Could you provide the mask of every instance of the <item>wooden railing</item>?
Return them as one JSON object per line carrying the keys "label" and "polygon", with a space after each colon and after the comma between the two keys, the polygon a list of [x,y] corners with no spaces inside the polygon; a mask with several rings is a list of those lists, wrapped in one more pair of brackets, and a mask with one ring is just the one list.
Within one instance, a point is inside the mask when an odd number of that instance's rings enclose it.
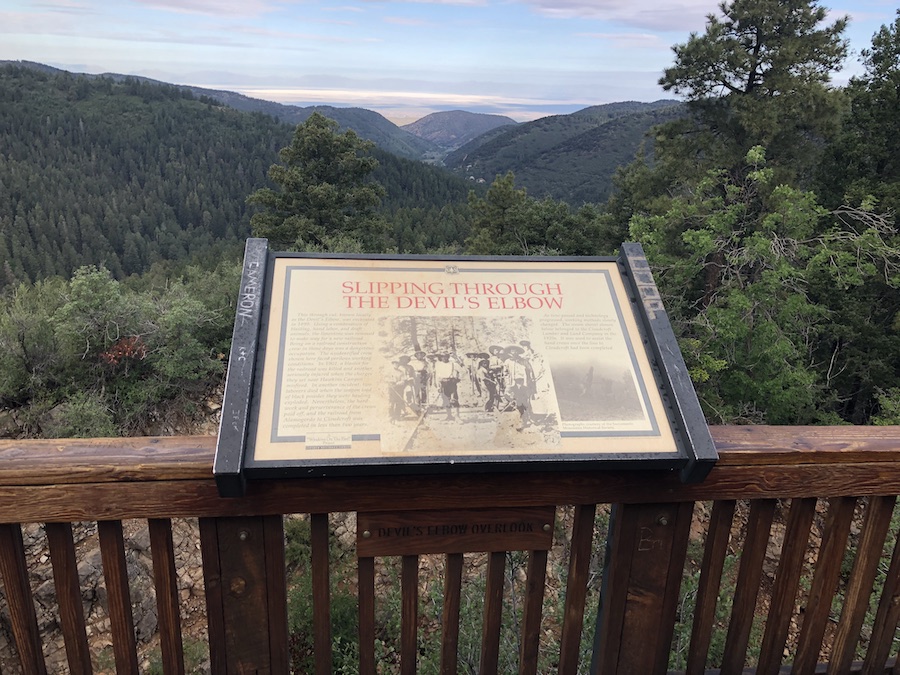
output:
{"label": "wooden railing", "polygon": [[[894,637],[900,613],[900,556],[890,543],[898,540],[898,520],[892,518],[900,488],[900,427],[716,427],[711,430],[721,458],[703,484],[684,484],[668,472],[609,471],[275,480],[252,482],[244,498],[220,499],[212,475],[213,437],[21,441],[0,442],[0,570],[3,582],[0,619],[7,615],[14,638],[14,659],[25,674],[47,672],[21,526],[43,523],[52,564],[59,623],[70,673],[100,670],[87,638],[72,523],[97,522],[116,672],[140,672],[121,521],[146,518],[150,534],[162,666],[165,673],[185,673],[177,573],[171,530],[172,518],[199,518],[208,626],[209,670],[214,673],[289,672],[290,664],[283,514],[310,514],[316,672],[332,671],[330,514],[516,509],[551,506],[569,515],[554,536],[568,553],[558,616],[547,609],[555,600],[545,589],[546,550],[529,551],[523,570],[518,665],[519,672],[599,673],[723,672],[896,672]],[[442,672],[508,672],[498,659],[507,554],[492,550],[485,563],[481,639],[477,668],[458,661],[460,595],[469,575],[462,552],[446,553],[439,625],[422,631],[418,553],[402,553],[400,635],[387,637],[376,623],[375,557],[359,557],[358,576],[344,584],[358,594],[360,672],[413,672],[428,636],[435,634]],[[590,560],[605,550],[598,612]],[[375,643],[399,643],[391,664],[377,663]],[[611,504],[608,537],[595,536],[595,520]],[[597,619],[595,634],[584,638],[584,625]]]}

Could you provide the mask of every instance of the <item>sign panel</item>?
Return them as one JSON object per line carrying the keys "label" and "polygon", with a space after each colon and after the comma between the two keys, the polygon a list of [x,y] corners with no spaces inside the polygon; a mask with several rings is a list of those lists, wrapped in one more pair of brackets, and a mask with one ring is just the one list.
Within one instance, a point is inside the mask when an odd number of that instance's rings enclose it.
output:
{"label": "sign panel", "polygon": [[[565,462],[647,462],[659,468],[681,468],[692,456],[684,446],[683,421],[673,411],[675,395],[648,346],[658,344],[646,317],[647,285],[635,286],[621,261],[613,259],[483,258],[438,259],[419,257],[377,258],[271,254],[264,268],[266,306],[262,307],[258,342],[232,346],[232,358],[246,365],[248,349],[255,352],[253,373],[226,385],[226,401],[244,394],[251,399],[245,442],[241,464],[246,477],[386,472],[405,466],[432,471],[501,465],[527,469]],[[252,319],[252,310],[239,307],[238,321]],[[259,266],[252,281],[259,284]]]}
{"label": "sign panel", "polygon": [[549,550],[552,544],[555,507],[503,508],[484,510],[429,510],[402,512],[361,512],[357,514],[357,556],[364,557],[439,553],[492,552],[512,550]]}

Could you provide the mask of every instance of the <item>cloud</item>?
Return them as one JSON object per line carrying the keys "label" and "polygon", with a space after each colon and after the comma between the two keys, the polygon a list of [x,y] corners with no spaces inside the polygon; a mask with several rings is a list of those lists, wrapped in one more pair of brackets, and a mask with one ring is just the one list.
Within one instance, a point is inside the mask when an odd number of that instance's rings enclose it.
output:
{"label": "cloud", "polygon": [[[434,91],[429,92],[396,90],[364,89],[283,87],[277,88],[254,86],[233,89],[251,97],[284,102],[301,101],[308,103],[315,102],[321,103],[339,101],[352,105],[379,106],[405,104],[410,105],[433,104],[437,102],[444,106],[470,107],[497,106],[532,106],[545,101],[538,98]],[[556,104],[574,104],[577,102],[554,100]],[[199,86],[216,88],[216,85],[204,84]],[[578,104],[585,103],[579,99]]]}
{"label": "cloud", "polygon": [[382,20],[387,23],[405,26],[422,26],[429,25],[430,22],[424,20],[407,17],[386,17]]}
{"label": "cloud", "polygon": [[257,16],[277,10],[274,3],[267,0],[133,0],[138,4],[154,9],[179,13],[208,15],[216,17],[229,16],[233,17],[238,16],[246,17]]}
{"label": "cloud", "polygon": [[74,0],[57,0],[50,2],[36,3],[34,8],[49,12],[81,15],[86,14],[97,14],[98,10],[94,7],[88,4]]}
{"label": "cloud", "polygon": [[[488,4],[487,0],[389,0],[395,2],[409,4],[423,4],[440,5],[463,6],[485,6]],[[382,2],[382,0],[362,0],[367,3],[376,2]]]}
{"label": "cloud", "polygon": [[379,88],[380,82],[372,82],[368,88],[348,81],[341,86],[291,86],[273,87],[261,85],[231,83],[227,85],[193,82],[197,86],[236,91],[255,98],[302,106],[319,105],[332,105],[338,107],[355,106],[377,111],[388,117],[409,122],[436,111],[457,109],[507,115],[521,122],[552,114],[570,113],[590,106],[625,100],[656,100],[660,98],[653,75],[650,89],[638,92],[630,86],[642,73],[613,73],[606,85],[595,94],[564,95],[557,92],[536,92],[526,95],[495,93],[462,93],[449,87],[444,89],[423,87],[421,83],[408,83],[409,87],[398,86],[394,88]]}
{"label": "cloud", "polygon": [[[268,28],[261,28],[246,26],[238,26],[230,30],[250,36],[270,39],[285,40],[289,42],[299,40],[343,44],[353,44],[367,42],[379,42],[380,40],[376,38],[339,37],[339,36],[279,30]],[[292,46],[288,45],[279,45],[280,49]],[[259,42],[255,43],[258,47]]]}
{"label": "cloud", "polygon": [[592,33],[584,32],[582,33],[576,33],[577,36],[606,41],[614,43],[620,46],[657,48],[661,46],[668,46],[658,35],[647,33]]}
{"label": "cloud", "polygon": [[545,16],[562,19],[587,19],[613,21],[626,25],[654,30],[669,31],[700,30],[705,24],[706,15],[718,13],[718,0],[682,0],[662,3],[655,0],[515,0]]}

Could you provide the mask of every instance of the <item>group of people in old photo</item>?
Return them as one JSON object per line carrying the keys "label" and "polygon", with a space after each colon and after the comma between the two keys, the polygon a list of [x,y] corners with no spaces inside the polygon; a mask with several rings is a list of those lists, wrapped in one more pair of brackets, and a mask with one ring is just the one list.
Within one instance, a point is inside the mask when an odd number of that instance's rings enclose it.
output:
{"label": "group of people in old photo", "polygon": [[460,407],[491,414],[518,412],[517,431],[524,431],[536,423],[532,404],[540,394],[549,390],[548,374],[542,357],[533,349],[530,341],[524,339],[512,344],[492,344],[484,351],[461,352],[449,350],[429,354],[421,350],[415,350],[410,354],[402,354],[393,359],[389,386],[390,418],[394,420],[421,416],[429,412],[442,415],[446,420],[460,419]]}

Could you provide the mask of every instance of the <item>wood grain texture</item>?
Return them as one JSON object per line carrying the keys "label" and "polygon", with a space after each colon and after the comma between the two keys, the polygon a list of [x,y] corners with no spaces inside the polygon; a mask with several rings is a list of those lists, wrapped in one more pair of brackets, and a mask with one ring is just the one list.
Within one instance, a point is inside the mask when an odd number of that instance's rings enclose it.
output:
{"label": "wood grain texture", "polygon": [[224,609],[225,599],[222,583],[222,572],[219,557],[218,521],[214,518],[199,518],[199,524],[202,564],[207,612],[208,638],[212,673],[226,673],[227,649]]}
{"label": "wood grain texture", "polygon": [[616,504],[613,510],[601,596],[601,601],[591,673],[656,673],[665,670],[674,620],[690,524],[691,504]]}
{"label": "wood grain texture", "polygon": [[330,540],[328,514],[324,513],[315,513],[310,515],[312,555],[312,590],[315,666],[316,675],[325,675],[332,671],[332,639],[331,616]]}
{"label": "wood grain texture", "polygon": [[697,501],[732,499],[789,498],[827,496],[884,496],[900,494],[900,464],[870,464],[745,467],[716,467],[703,484],[681,485],[673,475],[658,476],[636,472],[587,472],[547,474],[471,474],[438,478],[431,476],[403,476],[377,481],[371,478],[276,481],[262,481],[250,484],[247,496],[238,499],[220,498],[212,478],[201,480],[9,486],[0,485],[0,523],[63,522],[152,518],[236,516],[393,509],[481,508],[628,502]]}
{"label": "wood grain texture", "polygon": [[271,656],[269,647],[269,609],[267,588],[264,523],[261,517],[219,518],[217,524],[220,568],[224,601],[223,609],[226,644],[226,673],[271,672]]}
{"label": "wood grain texture", "polygon": [[631,572],[632,558],[630,554],[635,545],[636,528],[622,515],[622,504],[615,504],[611,511],[607,545],[592,653],[590,673],[595,674],[616,673],[628,598],[627,589]]}
{"label": "wood grain texture", "polygon": [[858,544],[853,567],[845,593],[844,602],[829,660],[829,673],[842,673],[848,670],[853,660],[874,585],[883,547],[896,501],[895,497],[877,497],[869,500],[866,511],[865,520]]}
{"label": "wood grain texture", "polygon": [[579,665],[579,656],[586,600],[596,506],[592,504],[576,506],[573,522],[564,611],[564,617],[560,643],[558,675],[575,675]]}
{"label": "wood grain texture", "polygon": [[[169,436],[83,439],[0,439],[0,484],[44,484],[57,478],[67,478],[66,482],[92,482],[117,481],[152,471],[157,480],[205,478],[211,476],[216,436]],[[773,457],[779,458],[776,463],[867,462],[889,461],[896,462],[900,456],[900,426],[798,426],[727,425],[709,427],[720,458],[718,464],[770,464]],[[9,476],[17,476],[20,482],[10,482]]]}
{"label": "wood grain texture", "polygon": [[[246,498],[220,499],[211,474],[216,438],[209,436],[145,438],[0,441],[0,522],[64,521],[177,516],[237,515],[391,509],[466,508],[551,504],[583,504],[624,501],[683,501],[764,497],[809,497],[825,495],[887,495],[900,493],[900,427],[802,427],[730,426],[710,428],[720,459],[704,483],[683,486],[672,471],[591,470],[589,465],[573,463],[573,471],[549,471],[460,474],[252,481]],[[24,513],[15,517],[10,500],[19,506],[34,505]],[[41,489],[34,491],[20,490],[29,486]],[[386,482],[393,486],[382,493]],[[26,498],[42,496],[32,503]]]}
{"label": "wood grain texture", "polygon": [[691,636],[686,663],[686,675],[700,675],[704,674],[716,615],[716,610],[723,569],[730,539],[731,527],[736,503],[732,500],[714,502],[712,509],[705,545],[695,605]]}
{"label": "wood grain texture", "polygon": [[358,584],[359,626],[360,651],[359,664],[360,675],[375,675],[376,671],[375,652],[375,572],[374,557],[360,557],[357,562]]}
{"label": "wood grain texture", "polygon": [[73,673],[90,673],[92,669],[85,622],[72,525],[68,523],[47,523],[45,527],[51,559],[61,626],[64,637],[69,670]]}
{"label": "wood grain texture", "polygon": [[[0,532],[15,547],[16,523],[89,521],[114,522],[127,518],[200,517],[205,574],[210,615],[211,659],[214,672],[229,672],[219,658],[234,659],[222,626],[234,624],[232,587],[223,580],[223,570],[236,563],[260,569],[265,580],[264,610],[271,670],[284,668],[287,639],[281,627],[283,580],[278,577],[284,554],[263,526],[265,555],[256,562],[238,561],[234,552],[219,551],[228,532],[208,529],[214,518],[278,518],[284,513],[324,513],[338,511],[404,511],[526,508],[570,504],[586,508],[598,503],[646,504],[649,510],[671,508],[677,522],[694,501],[826,497],[853,502],[860,495],[876,500],[900,494],[900,427],[712,427],[711,433],[721,458],[704,483],[684,485],[672,471],[603,470],[576,464],[573,471],[447,474],[252,481],[244,498],[221,499],[211,473],[215,437],[15,441],[0,441],[0,525]],[[624,604],[616,611],[616,593],[603,599],[625,624],[625,633],[605,635],[619,651],[641,652],[637,636],[652,630],[649,615],[631,613],[647,597],[661,597],[670,604],[672,591],[653,585],[674,583],[680,539],[672,534],[669,559],[652,567],[653,582],[640,581],[632,563],[618,565],[610,575],[625,584]],[[491,594],[502,593],[503,568],[498,561],[488,576],[500,575],[500,585],[487,590],[483,657],[488,659],[486,672],[491,672],[492,639],[487,633],[488,623],[499,619],[500,602],[492,603]],[[30,592],[22,583],[15,556],[0,550],[0,561],[24,598],[23,623],[26,627]],[[874,558],[863,556],[854,597],[854,608],[860,606]],[[811,634],[797,668],[815,667],[813,620],[807,617]],[[879,609],[886,635],[897,623],[898,615],[888,598]],[[127,592],[127,574],[114,568],[113,594]],[[814,589],[827,604],[826,573],[817,569]],[[840,559],[844,549],[836,528],[827,555]],[[360,610],[374,614],[374,599],[360,586]],[[880,652],[889,640],[877,625],[871,650]],[[28,646],[26,637],[24,658],[41,663],[40,644]],[[620,533],[614,547],[635,546],[634,532]],[[109,550],[119,548],[109,525],[102,525]],[[667,627],[658,625],[655,641],[664,643]],[[367,574],[368,557],[360,560],[360,580]],[[660,651],[654,650],[651,669],[658,669]],[[844,642],[851,644],[854,631],[848,626]],[[839,645],[835,652],[842,657],[850,650]],[[129,632],[119,626],[116,641]],[[655,612],[669,613],[667,603]]]}
{"label": "wood grain texture", "polygon": [[867,675],[872,675],[885,672],[885,664],[893,646],[893,639],[900,617],[900,536],[897,536],[891,555],[890,562],[877,608],[869,641],[869,646],[864,659],[861,672]]}
{"label": "wood grain texture", "polygon": [[548,554],[547,550],[530,551],[528,560],[522,624],[522,633],[519,663],[519,675],[536,675],[537,671],[540,642],[540,634]]}
{"label": "wood grain texture", "polygon": [[268,632],[269,663],[271,672],[288,674],[290,670],[289,657],[289,637],[287,599],[287,591],[283,518],[280,514],[263,517],[263,526],[265,565],[265,580]]}
{"label": "wood grain texture", "polygon": [[817,499],[792,500],[789,513],[780,557],[758,661],[758,669],[762,672],[773,672],[779,667],[784,659],[784,650],[792,617],[794,613],[799,583],[807,550]]}
{"label": "wood grain texture", "polygon": [[835,464],[717,465],[703,484],[681,484],[672,472],[585,471],[545,473],[477,474],[282,480],[250,482],[245,498],[220,498],[213,478],[152,481],[152,470],[146,474],[147,480],[94,483],[59,483],[40,485],[10,485],[0,482],[0,523],[59,522],[152,518],[270,515],[286,513],[525,507],[552,504],[633,503],[831,496],[884,496],[900,494],[900,462]]}
{"label": "wood grain texture", "polygon": [[152,555],[154,584],[156,595],[162,662],[164,673],[181,675],[185,672],[179,599],[171,521],[167,519],[150,519],[148,522]]}
{"label": "wood grain texture", "polygon": [[726,638],[722,669],[723,673],[740,673],[743,669],[757,602],[763,562],[765,555],[776,504],[774,500],[759,500],[752,502],[748,518],[747,533],[742,549],[730,620]]}
{"label": "wood grain texture", "polygon": [[283,528],[279,517],[261,517],[204,519],[200,523],[209,628],[210,653],[213,672],[230,673],[263,672],[288,673],[286,599],[284,573]]}
{"label": "wood grain texture", "polygon": [[42,651],[41,641],[26,565],[24,547],[21,527],[17,525],[0,525],[0,573],[3,579],[6,598],[15,641],[21,665],[25,672],[45,675],[47,671]]}
{"label": "wood grain texture", "polygon": [[401,659],[401,675],[415,675],[417,668],[418,647],[417,643],[418,635],[418,567],[419,559],[417,555],[404,555],[402,559],[401,582],[401,647],[400,651]]}
{"label": "wood grain texture", "polygon": [[138,665],[135,634],[125,553],[123,530],[121,521],[98,521],[98,528],[104,579],[107,591],[108,612],[111,624],[111,635],[117,672],[125,672],[134,673],[138,672]]}
{"label": "wood grain texture", "polygon": [[483,613],[482,638],[479,672],[482,675],[496,675],[498,671],[500,630],[502,614],[502,604],[504,584],[504,575],[506,564],[506,554],[502,551],[489,554]]}
{"label": "wood grain texture", "polygon": [[441,663],[441,675],[456,675],[458,668],[458,653],[460,612],[462,577],[464,558],[463,553],[452,553],[446,555],[442,616]]}
{"label": "wood grain texture", "polygon": [[662,601],[659,611],[659,629],[654,641],[656,650],[653,672],[662,672],[667,668],[674,633],[682,582],[685,572],[685,565],[692,522],[694,504],[682,502],[672,505],[671,514],[674,518],[668,527],[668,568],[663,589]]}
{"label": "wood grain texture", "polygon": [[825,527],[799,638],[797,652],[793,665],[795,674],[809,672],[818,662],[823,640],[840,571],[856,500],[849,497],[831,499],[825,523]]}

